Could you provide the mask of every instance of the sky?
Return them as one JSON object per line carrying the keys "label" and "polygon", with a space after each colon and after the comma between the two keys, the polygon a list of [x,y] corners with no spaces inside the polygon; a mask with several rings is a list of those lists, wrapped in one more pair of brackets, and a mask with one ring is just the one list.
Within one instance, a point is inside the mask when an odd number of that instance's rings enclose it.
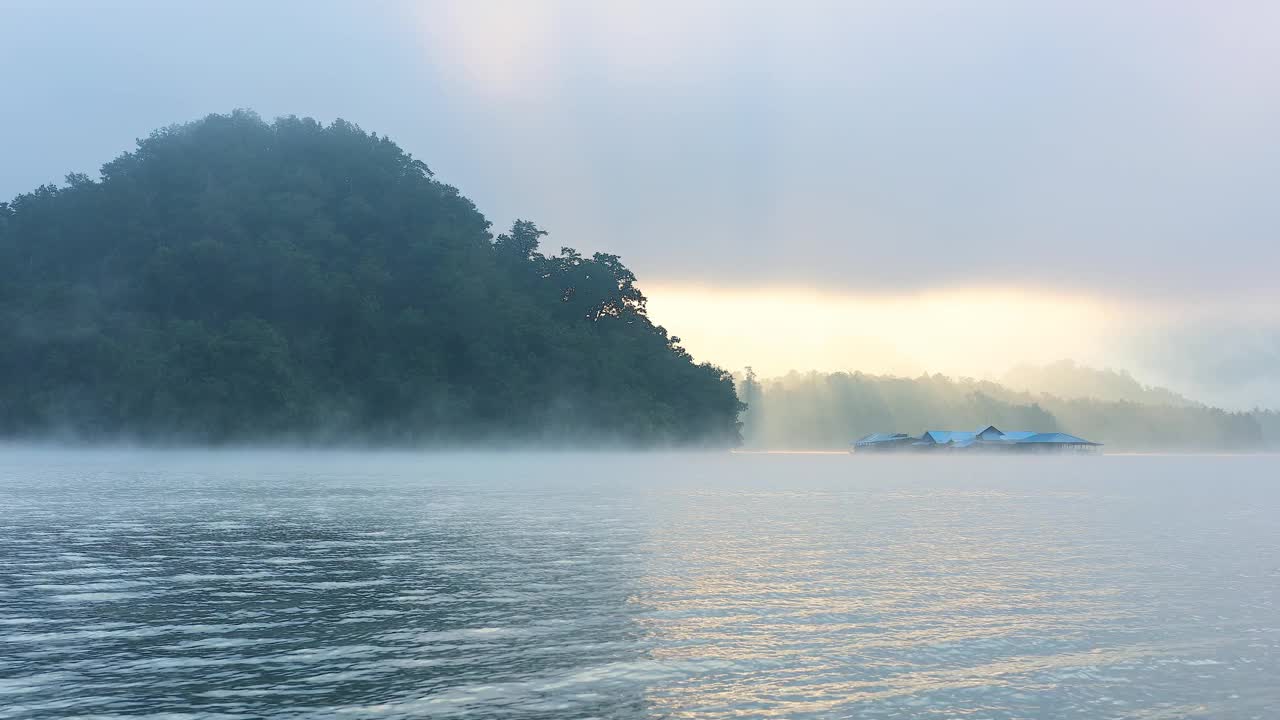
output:
{"label": "sky", "polygon": [[475,202],[499,229],[522,217],[550,231],[548,246],[617,252],[638,275],[653,317],[679,336],[698,359],[769,374],[808,369],[998,377],[1013,364],[1062,359],[1131,370],[1141,379],[1230,407],[1280,406],[1280,57],[1280,4],[1268,2],[817,2],[566,0],[171,2],[0,0],[0,66],[7,68],[0,109],[0,197],[6,198],[74,171],[91,172],[155,128],[237,108],[349,121],[391,137]]}

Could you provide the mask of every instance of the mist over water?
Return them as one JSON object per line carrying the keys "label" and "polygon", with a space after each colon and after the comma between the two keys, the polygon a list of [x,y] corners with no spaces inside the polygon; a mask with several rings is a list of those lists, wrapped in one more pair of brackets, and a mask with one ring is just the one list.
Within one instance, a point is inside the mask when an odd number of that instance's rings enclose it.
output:
{"label": "mist over water", "polygon": [[127,717],[188,713],[201,717],[663,718],[667,717],[1066,718],[1268,718],[1280,715],[1280,494],[1275,457],[929,458],[719,454],[71,452],[6,450],[0,461],[0,718]]}

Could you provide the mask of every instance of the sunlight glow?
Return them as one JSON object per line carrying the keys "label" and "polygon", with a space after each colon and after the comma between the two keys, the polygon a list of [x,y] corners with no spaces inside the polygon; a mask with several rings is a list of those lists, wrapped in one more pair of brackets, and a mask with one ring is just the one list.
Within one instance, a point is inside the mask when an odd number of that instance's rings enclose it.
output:
{"label": "sunlight glow", "polygon": [[799,289],[713,289],[679,286],[646,287],[651,318],[675,330],[694,357],[737,371],[750,364],[760,375],[778,375],[793,369],[841,370],[908,375],[939,372],[981,378],[998,376],[1019,362],[1045,363],[1064,358],[1105,363],[1108,339],[1131,314],[1096,298],[1011,289],[944,290],[902,295],[843,295]]}

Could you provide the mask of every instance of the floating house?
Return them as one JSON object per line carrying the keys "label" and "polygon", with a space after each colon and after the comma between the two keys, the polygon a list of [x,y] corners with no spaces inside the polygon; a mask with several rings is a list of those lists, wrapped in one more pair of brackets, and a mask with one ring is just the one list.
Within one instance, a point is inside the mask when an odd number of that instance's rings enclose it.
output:
{"label": "floating house", "polygon": [[992,425],[977,431],[927,431],[917,438],[901,433],[873,433],[853,442],[853,452],[892,452],[981,451],[1019,453],[1047,453],[1096,454],[1102,445],[1069,434],[1057,432],[1044,433],[1029,431],[1004,432]]}

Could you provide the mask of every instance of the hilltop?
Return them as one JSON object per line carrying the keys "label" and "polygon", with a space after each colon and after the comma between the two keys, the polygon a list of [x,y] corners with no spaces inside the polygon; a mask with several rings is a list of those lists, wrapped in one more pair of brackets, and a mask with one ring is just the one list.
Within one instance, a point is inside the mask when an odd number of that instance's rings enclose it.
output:
{"label": "hilltop", "polygon": [[1067,359],[1041,366],[1022,364],[1011,369],[1001,380],[1001,384],[1013,390],[1041,393],[1069,399],[1089,399],[1112,402],[1129,402],[1147,405],[1179,407],[1206,407],[1168,388],[1142,384],[1127,371],[1121,370],[1092,368]]}
{"label": "hilltop", "polygon": [[292,116],[267,123],[253,113],[241,111],[159,130],[102,168],[100,180],[72,173],[64,186],[43,186],[0,206],[0,433],[10,437],[58,434],[84,438],[195,442],[273,441],[401,443],[540,440],[731,445],[737,441],[739,404],[728,373],[695,361],[665,329],[650,322],[635,276],[614,254],[541,253],[542,229],[524,220],[496,237],[475,205],[390,140],[341,120],[328,125]]}

